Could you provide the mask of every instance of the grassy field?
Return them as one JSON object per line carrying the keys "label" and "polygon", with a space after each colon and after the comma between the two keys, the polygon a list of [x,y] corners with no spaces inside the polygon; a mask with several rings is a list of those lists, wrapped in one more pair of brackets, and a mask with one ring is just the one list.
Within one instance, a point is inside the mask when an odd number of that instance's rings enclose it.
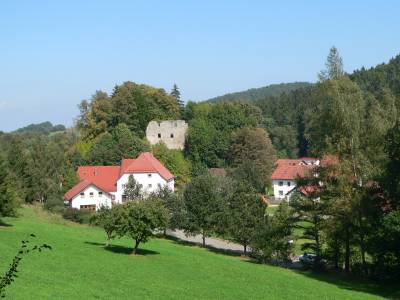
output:
{"label": "grassy field", "polygon": [[44,242],[53,246],[53,251],[29,254],[21,263],[19,276],[16,281],[7,291],[7,298],[12,299],[364,299],[376,299],[393,294],[393,290],[359,282],[348,282],[336,277],[299,272],[270,266],[256,264],[242,258],[228,255],[167,239],[155,239],[142,246],[141,255],[134,256],[130,255],[132,242],[125,239],[116,239],[112,248],[104,249],[105,236],[100,229],[69,223],[56,216],[47,214],[38,208],[26,207],[21,210],[21,217],[3,219],[9,225],[0,227],[0,273],[4,272],[19,246],[21,240],[31,233],[37,234],[37,242]]}

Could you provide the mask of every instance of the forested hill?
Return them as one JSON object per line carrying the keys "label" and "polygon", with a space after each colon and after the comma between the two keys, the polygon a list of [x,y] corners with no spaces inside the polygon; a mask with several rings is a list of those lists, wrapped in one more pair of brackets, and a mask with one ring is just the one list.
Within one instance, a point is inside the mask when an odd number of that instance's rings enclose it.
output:
{"label": "forested hill", "polygon": [[386,88],[390,89],[392,93],[398,97],[400,97],[400,53],[397,56],[393,58],[387,63],[383,63],[369,69],[362,68],[353,72],[350,76],[351,79],[357,82],[357,83],[363,90],[368,91],[373,93],[382,88]]}
{"label": "forested hill", "polygon": [[44,122],[36,124],[31,124],[27,126],[18,129],[13,132],[18,133],[31,133],[48,134],[54,132],[60,131],[64,131],[66,129],[64,125],[58,124],[60,125],[53,125],[51,122],[47,121],[48,122]]}
{"label": "forested hill", "polygon": [[275,97],[279,96],[284,93],[288,93],[298,89],[312,85],[311,83],[305,82],[294,82],[292,83],[288,83],[272,84],[264,87],[258,88],[253,88],[242,92],[230,93],[207,100],[211,102],[226,101],[239,101],[237,100],[246,101],[253,101],[262,99],[266,97]]}

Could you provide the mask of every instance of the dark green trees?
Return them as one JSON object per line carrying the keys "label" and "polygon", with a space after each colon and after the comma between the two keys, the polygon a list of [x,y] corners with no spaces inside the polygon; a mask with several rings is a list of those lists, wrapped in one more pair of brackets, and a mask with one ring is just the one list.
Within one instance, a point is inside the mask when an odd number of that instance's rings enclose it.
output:
{"label": "dark green trees", "polygon": [[186,212],[186,219],[183,225],[184,230],[189,234],[202,234],[203,246],[205,246],[205,238],[214,232],[218,232],[220,223],[226,212],[226,207],[227,201],[230,197],[230,185],[225,178],[216,177],[206,173],[195,178],[188,185],[184,192],[184,205]]}
{"label": "dark green trees", "polygon": [[5,162],[4,158],[0,155],[0,219],[3,217],[15,215],[19,200],[17,192],[13,186],[12,183],[8,177],[8,169]]}

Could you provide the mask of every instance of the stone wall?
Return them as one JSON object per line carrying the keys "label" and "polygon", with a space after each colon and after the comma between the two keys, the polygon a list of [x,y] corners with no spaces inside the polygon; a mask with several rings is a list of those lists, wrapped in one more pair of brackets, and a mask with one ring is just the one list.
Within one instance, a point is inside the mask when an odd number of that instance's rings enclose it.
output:
{"label": "stone wall", "polygon": [[146,131],[146,136],[151,145],[154,145],[158,143],[162,142],[170,149],[184,149],[186,136],[188,128],[188,124],[183,120],[167,120],[159,122],[155,121],[151,121],[148,125]]}

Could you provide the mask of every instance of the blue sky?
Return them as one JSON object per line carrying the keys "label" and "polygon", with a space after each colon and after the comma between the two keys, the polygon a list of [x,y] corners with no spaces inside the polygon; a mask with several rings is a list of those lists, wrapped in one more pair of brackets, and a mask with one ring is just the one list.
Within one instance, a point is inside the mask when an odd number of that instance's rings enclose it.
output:
{"label": "blue sky", "polygon": [[226,93],[275,83],[299,81],[316,81],[316,75],[323,67],[329,49],[333,44],[338,48],[344,60],[345,70],[349,72],[363,66],[369,67],[387,61],[400,52],[400,1],[234,1],[48,1],[34,1],[2,0],[0,4],[0,130],[7,131],[32,123],[50,121],[71,126],[74,118],[78,115],[77,104],[83,99],[87,99],[97,90],[111,91],[114,85],[127,80],[148,84],[169,90],[175,82],[181,88],[183,100],[201,100]]}

